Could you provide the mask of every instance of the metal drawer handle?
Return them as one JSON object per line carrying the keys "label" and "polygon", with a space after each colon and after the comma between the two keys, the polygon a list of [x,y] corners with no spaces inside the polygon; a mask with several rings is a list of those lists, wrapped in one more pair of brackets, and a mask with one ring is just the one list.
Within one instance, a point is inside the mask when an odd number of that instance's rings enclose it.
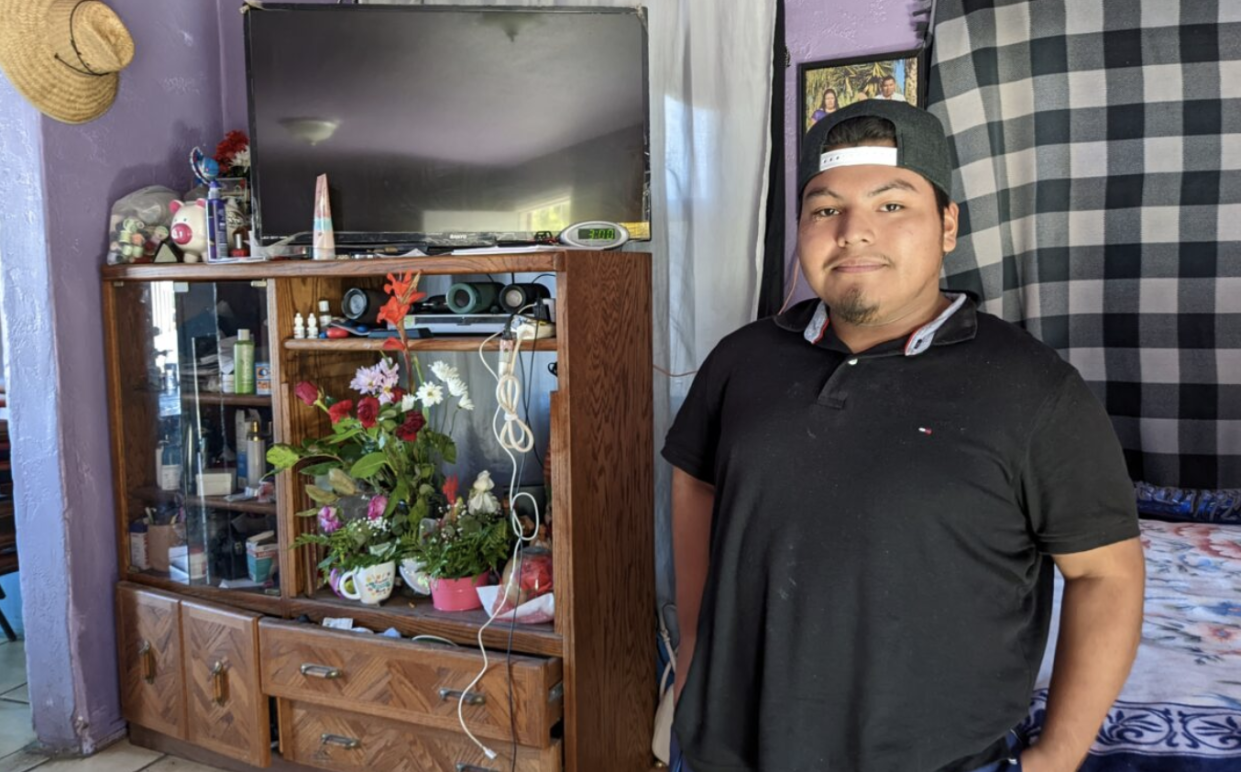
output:
{"label": "metal drawer handle", "polygon": [[148,684],[153,684],[155,680],[155,657],[151,645],[149,641],[143,640],[138,652],[141,661],[142,677]]}
{"label": "metal drawer handle", "polygon": [[498,770],[488,767],[484,767],[460,762],[455,765],[456,772],[498,772]]}
{"label": "metal drawer handle", "polygon": [[300,666],[301,675],[326,679],[336,679],[342,677],[342,672],[340,669],[318,664],[305,663]]}
{"label": "metal drawer handle", "polygon": [[439,688],[439,695],[442,701],[461,701],[469,705],[483,705],[486,701],[486,697],[484,693],[470,692],[466,692],[445,688]]}
{"label": "metal drawer handle", "polygon": [[213,696],[214,700],[217,705],[224,705],[227,700],[226,693],[226,687],[227,681],[226,677],[227,667],[223,662],[217,660],[211,667],[209,671],[212,677],[213,685]]}
{"label": "metal drawer handle", "polygon": [[321,734],[321,745],[331,744],[340,746],[346,749],[351,750],[360,747],[361,743],[357,739],[339,735],[327,733]]}

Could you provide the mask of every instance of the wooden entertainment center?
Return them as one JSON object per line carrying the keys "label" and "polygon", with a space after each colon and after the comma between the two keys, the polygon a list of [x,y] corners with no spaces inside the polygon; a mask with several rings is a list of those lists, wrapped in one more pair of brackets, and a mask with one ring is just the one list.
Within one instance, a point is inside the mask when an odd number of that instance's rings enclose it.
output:
{"label": "wooden entertainment center", "polygon": [[[653,768],[650,741],[656,704],[650,255],[641,253],[564,251],[517,254],[359,260],[110,266],[103,269],[106,352],[121,582],[116,594],[122,702],[133,742],[228,769],[502,772],[633,772]],[[233,426],[238,409],[271,423],[275,442],[295,443],[325,433],[327,418],[294,398],[294,385],[305,379],[343,395],[356,368],[378,361],[382,339],[292,339],[293,315],[329,299],[334,311],[349,287],[381,288],[387,274],[403,271],[440,275],[553,273],[557,336],[532,344],[556,357],[556,388],[550,394],[550,486],[555,597],[555,623],[526,625],[496,622],[483,633],[491,668],[462,706],[469,729],[499,754],[491,760],[463,734],[457,716],[459,697],[482,667],[476,640],[485,612],[437,612],[428,600],[396,594],[377,608],[343,600],[319,584],[313,548],[291,548],[296,535],[315,523],[294,514],[311,506],[303,476],[285,472],[276,477],[276,502],[233,501],[192,493],[189,474],[174,490],[161,489],[152,461],[169,420],[204,425]],[[208,546],[236,527],[274,524],[280,548],[276,584],[224,590],[218,572],[238,571],[207,546],[211,569],[201,581],[131,565],[131,525],[161,507],[190,512],[186,528]],[[190,388],[186,369],[153,365],[185,355],[168,354],[173,326],[187,325],[201,336],[221,322],[264,329],[271,370],[271,394],[237,395]],[[434,338],[409,341],[416,353],[477,350],[481,338]],[[376,632],[395,627],[402,639],[326,629],[324,617],[348,617]],[[489,415],[494,406],[491,394],[474,395],[480,412]],[[455,644],[409,641],[412,635],[435,635]]]}

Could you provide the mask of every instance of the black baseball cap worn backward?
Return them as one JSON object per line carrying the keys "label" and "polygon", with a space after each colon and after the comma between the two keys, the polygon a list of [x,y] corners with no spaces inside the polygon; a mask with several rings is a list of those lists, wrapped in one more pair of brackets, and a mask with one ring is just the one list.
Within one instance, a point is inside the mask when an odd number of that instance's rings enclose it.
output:
{"label": "black baseball cap worn backward", "polygon": [[869,116],[889,120],[895,128],[896,148],[896,166],[916,172],[951,199],[952,189],[951,154],[942,124],[935,116],[926,111],[903,102],[869,99],[851,104],[828,115],[812,127],[805,139],[798,169],[798,209],[807,184],[821,172],[821,157],[825,151],[827,136],[835,126],[850,119]]}

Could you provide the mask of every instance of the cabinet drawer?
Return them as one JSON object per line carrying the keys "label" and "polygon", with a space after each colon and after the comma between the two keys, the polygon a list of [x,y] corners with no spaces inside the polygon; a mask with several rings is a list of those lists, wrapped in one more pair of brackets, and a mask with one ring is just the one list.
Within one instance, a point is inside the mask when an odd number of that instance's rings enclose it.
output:
{"label": "cabinet drawer", "polygon": [[229,610],[183,599],[181,617],[187,709],[187,739],[195,744],[254,766],[265,767],[270,764],[270,721],[268,699],[261,693],[258,676],[258,614]]}
{"label": "cabinet drawer", "polygon": [[[512,768],[512,745],[506,742],[487,742],[499,756],[492,761],[462,733],[426,728],[329,707],[281,700],[281,750],[285,758],[296,763],[349,772],[430,772],[509,772]],[[516,765],[517,772],[559,772],[561,768],[561,748],[558,740],[545,748],[537,749],[518,746]]]}
{"label": "cabinet drawer", "polygon": [[[320,627],[265,619],[260,624],[262,687],[269,695],[458,732],[458,695],[473,681],[482,665],[482,655],[475,649],[426,644],[328,630]],[[509,742],[515,730],[518,744],[547,747],[552,726],[563,716],[561,689],[562,665],[560,660],[514,655],[511,662],[514,722],[509,721],[509,691],[504,652],[490,652],[490,669],[472,691],[463,710],[469,729],[481,738]]]}
{"label": "cabinet drawer", "polygon": [[182,740],[186,739],[186,716],[183,692],[180,616],[179,602],[176,597],[159,592],[122,585],[117,587],[117,598],[120,678],[123,715],[128,721]]}

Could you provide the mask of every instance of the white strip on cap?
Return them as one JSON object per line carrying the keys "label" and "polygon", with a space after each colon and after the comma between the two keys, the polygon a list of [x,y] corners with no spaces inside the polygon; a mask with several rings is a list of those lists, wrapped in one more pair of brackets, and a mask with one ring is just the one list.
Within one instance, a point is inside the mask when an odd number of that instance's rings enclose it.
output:
{"label": "white strip on cap", "polygon": [[898,152],[897,148],[872,146],[843,148],[823,153],[820,157],[819,172],[840,166],[873,165],[897,166]]}

